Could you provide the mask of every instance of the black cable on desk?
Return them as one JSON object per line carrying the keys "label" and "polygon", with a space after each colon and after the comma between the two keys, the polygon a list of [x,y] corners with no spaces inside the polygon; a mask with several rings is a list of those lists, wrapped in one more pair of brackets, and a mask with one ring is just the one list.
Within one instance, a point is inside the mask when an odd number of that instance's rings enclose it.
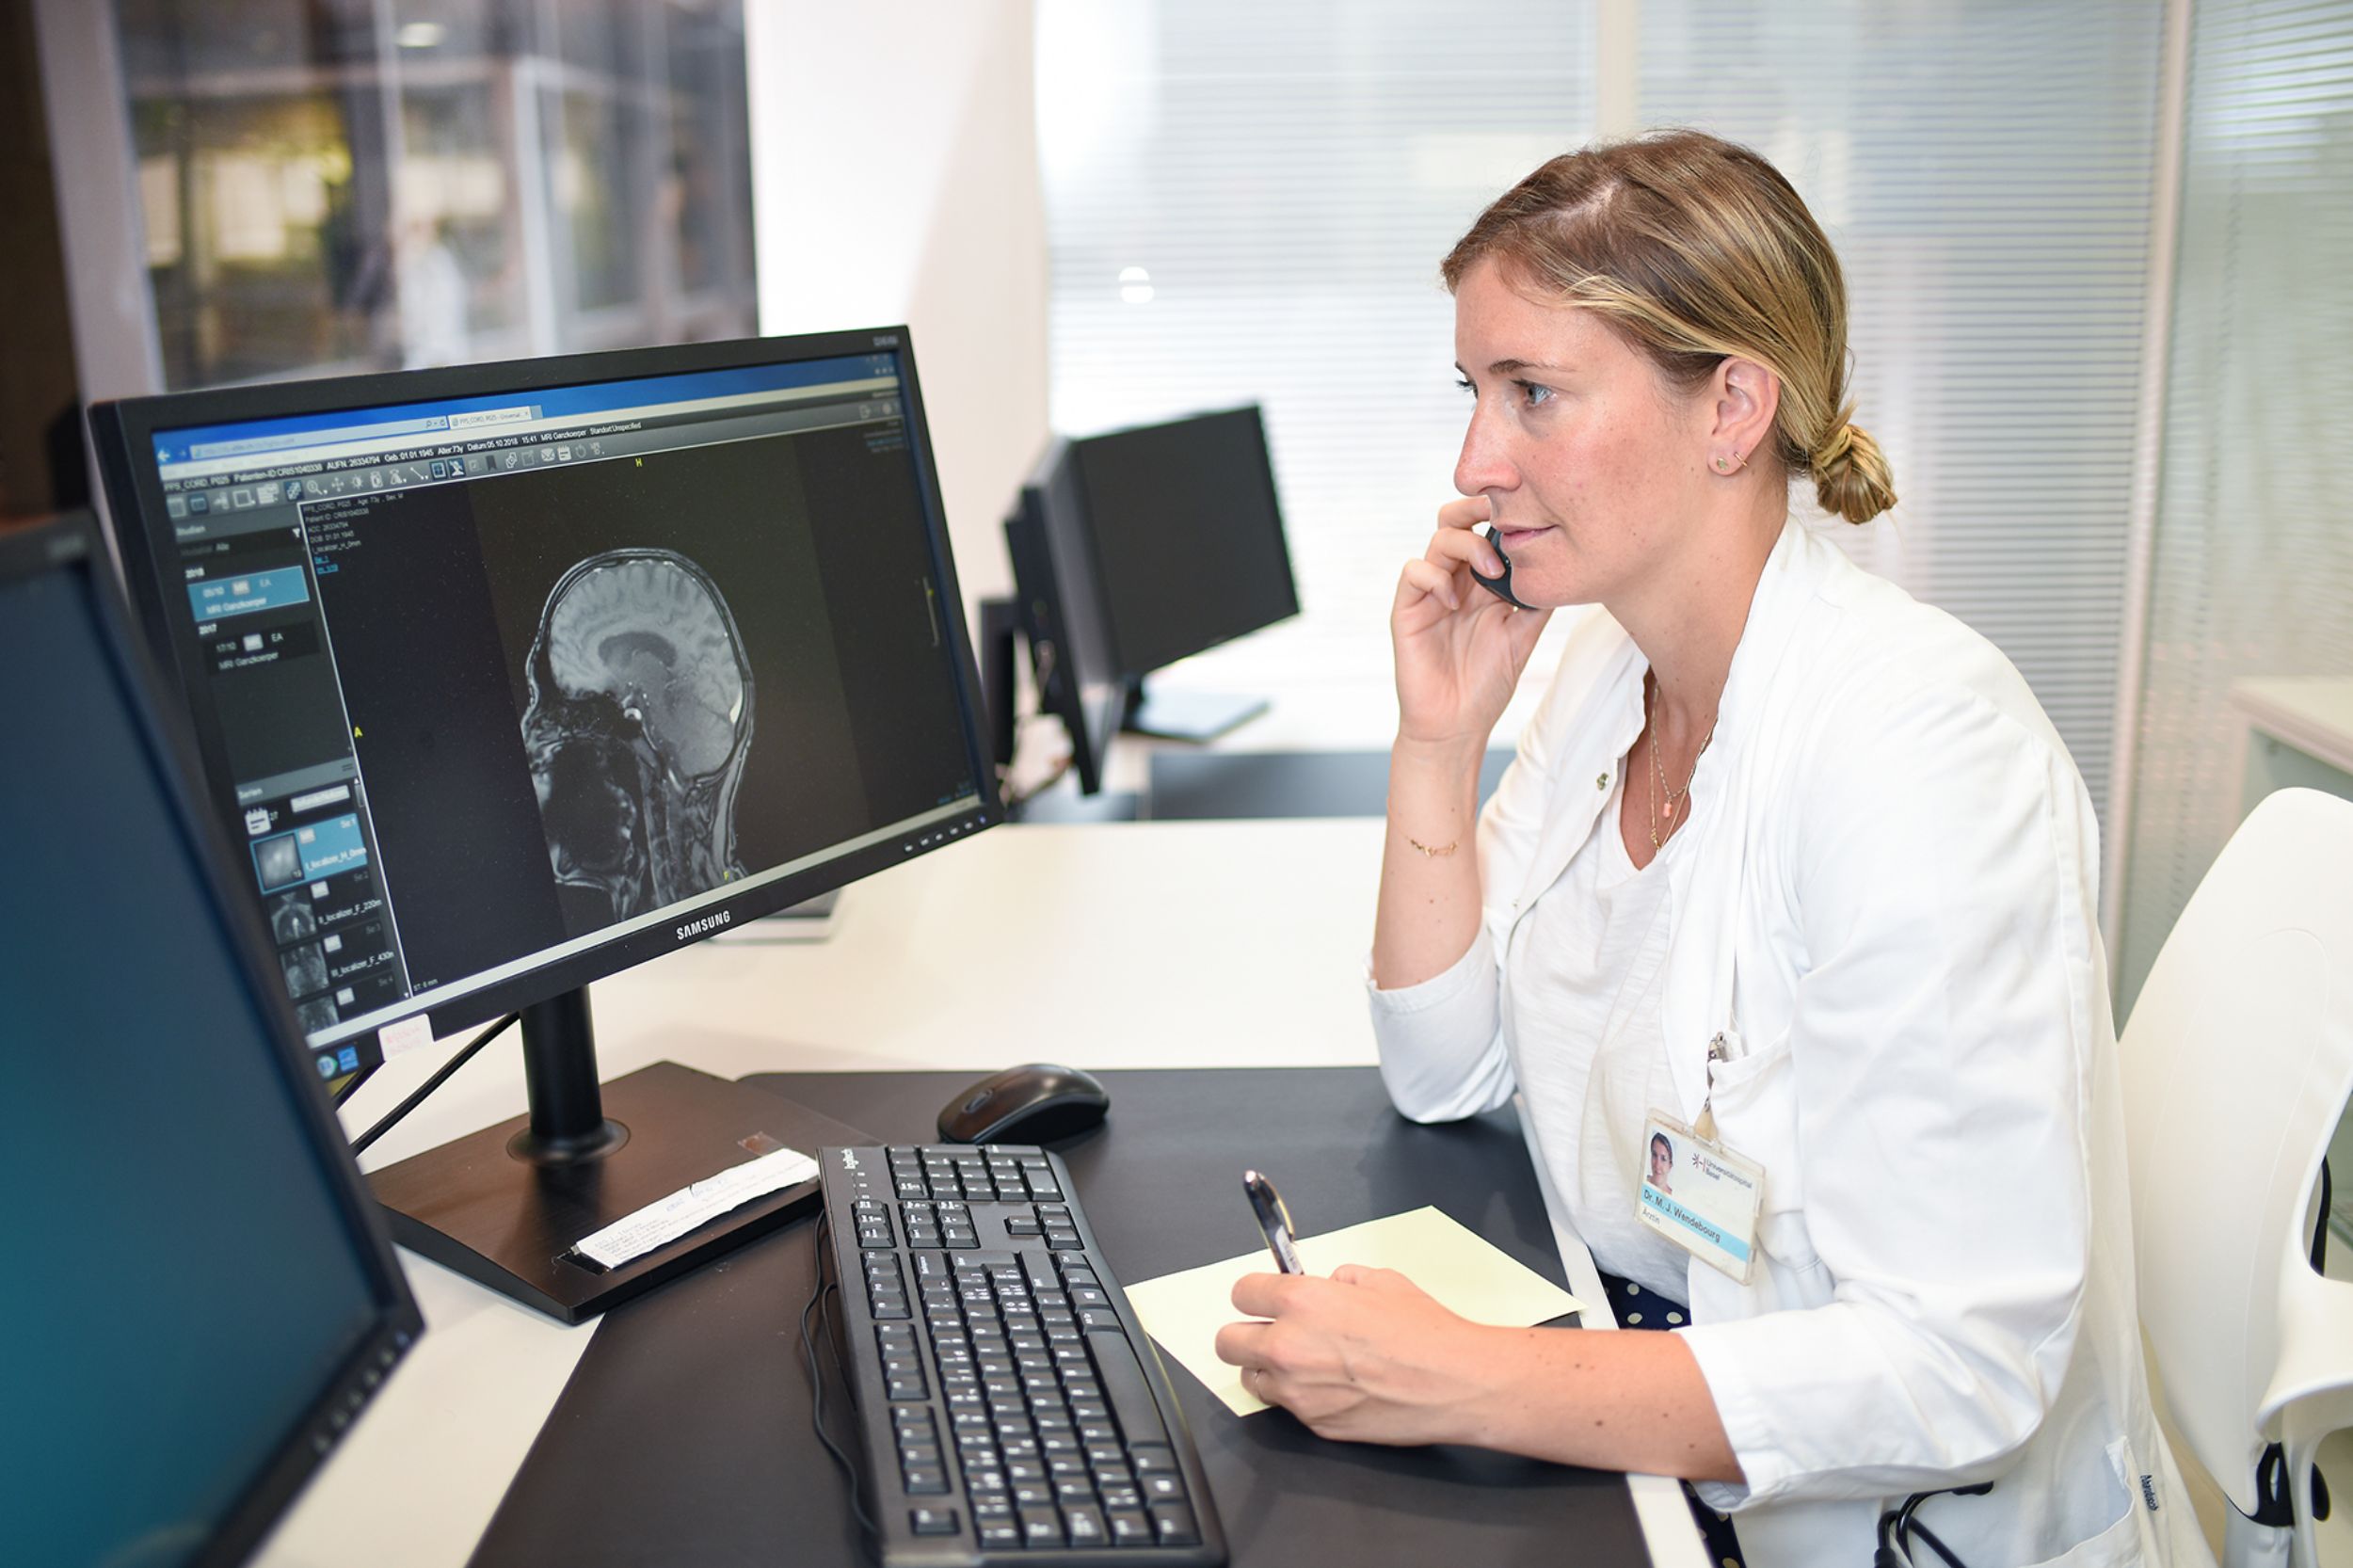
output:
{"label": "black cable on desk", "polygon": [[355,1156],[364,1151],[420,1104],[485,1046],[518,1020],[520,1014],[510,1014],[478,1034],[391,1112],[353,1141],[352,1149]]}

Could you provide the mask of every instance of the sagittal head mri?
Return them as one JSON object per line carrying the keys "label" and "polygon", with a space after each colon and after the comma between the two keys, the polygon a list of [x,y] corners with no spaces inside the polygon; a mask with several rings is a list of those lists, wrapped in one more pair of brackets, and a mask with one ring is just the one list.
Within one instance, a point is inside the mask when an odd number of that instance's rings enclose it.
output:
{"label": "sagittal head mri", "polygon": [[753,733],[753,678],[737,625],[714,582],[696,564],[672,551],[628,549],[592,555],[568,569],[548,595],[530,655],[523,736],[555,877],[565,888],[602,895],[615,920],[657,909],[744,874],[736,853],[735,800]]}

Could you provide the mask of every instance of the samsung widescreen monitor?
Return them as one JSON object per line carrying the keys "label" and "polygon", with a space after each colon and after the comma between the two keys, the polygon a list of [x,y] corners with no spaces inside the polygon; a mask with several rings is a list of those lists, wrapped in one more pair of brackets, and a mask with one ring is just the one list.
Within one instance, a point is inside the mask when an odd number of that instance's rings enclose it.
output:
{"label": "samsung widescreen monitor", "polygon": [[1004,526],[1014,575],[1017,627],[1027,644],[1039,709],[1062,721],[1082,794],[1096,794],[1101,788],[1110,743],[1121,727],[1128,694],[1109,642],[1101,598],[1094,589],[1094,566],[1086,538],[1079,529],[1055,526],[1055,520],[1079,516],[1078,478],[1070,442],[1053,440],[1020,492]]}
{"label": "samsung widescreen monitor", "polygon": [[736,1162],[775,1131],[774,1097],[665,1063],[599,1086],[584,988],[589,982],[984,829],[1000,813],[908,337],[889,328],[189,392],[98,407],[91,419],[131,595],[192,721],[209,809],[240,844],[244,896],[269,927],[279,974],[324,1076],[352,1078],[415,1043],[521,1011],[530,1116],[374,1173],[399,1240],[548,1311],[571,1320],[603,1308],[814,1204],[813,1180],[755,1201],[692,1238],[616,1270],[571,1250],[580,1238]]}
{"label": "samsung widescreen monitor", "polygon": [[1127,727],[1146,733],[1198,740],[1222,732],[1267,706],[1262,698],[1162,687],[1147,694],[1142,683],[1152,672],[1298,614],[1299,603],[1263,421],[1258,407],[1246,407],[1078,439],[1070,443],[1075,508],[1048,507],[1057,526],[1084,528],[1112,655],[1130,688]]}
{"label": "samsung widescreen monitor", "polygon": [[8,739],[0,773],[0,997],[6,1000],[6,1049],[0,1049],[0,1190],[10,1194],[8,1410],[0,1425],[0,1557],[24,1564],[218,1564],[241,1561],[347,1430],[420,1329],[420,1318],[300,1036],[259,920],[211,812],[185,792],[187,756],[160,712],[86,514],[78,522],[0,530],[0,729]]}

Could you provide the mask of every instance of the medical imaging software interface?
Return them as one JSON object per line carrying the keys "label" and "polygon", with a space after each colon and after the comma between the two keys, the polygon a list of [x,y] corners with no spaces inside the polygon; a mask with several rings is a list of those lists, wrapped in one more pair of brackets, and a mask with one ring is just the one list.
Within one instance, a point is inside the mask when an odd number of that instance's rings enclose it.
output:
{"label": "medical imaging software interface", "polygon": [[676,916],[712,892],[968,814],[981,798],[961,720],[946,600],[930,551],[894,352],[162,432],[153,441],[181,579],[167,587],[216,797],[227,802],[284,981],[326,1078],[374,1064],[376,1027],[447,997]]}

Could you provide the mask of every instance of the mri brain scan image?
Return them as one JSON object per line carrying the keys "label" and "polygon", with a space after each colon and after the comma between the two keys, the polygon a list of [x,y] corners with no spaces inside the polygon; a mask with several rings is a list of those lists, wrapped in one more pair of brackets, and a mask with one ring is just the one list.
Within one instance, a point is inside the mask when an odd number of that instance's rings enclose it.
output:
{"label": "mri brain scan image", "polygon": [[744,874],[736,858],[734,801],[753,733],[753,679],[735,622],[711,577],[682,555],[660,550],[622,550],[592,556],[568,568],[549,594],[530,654],[523,734],[556,879],[568,888],[604,895],[613,920],[656,909]]}

